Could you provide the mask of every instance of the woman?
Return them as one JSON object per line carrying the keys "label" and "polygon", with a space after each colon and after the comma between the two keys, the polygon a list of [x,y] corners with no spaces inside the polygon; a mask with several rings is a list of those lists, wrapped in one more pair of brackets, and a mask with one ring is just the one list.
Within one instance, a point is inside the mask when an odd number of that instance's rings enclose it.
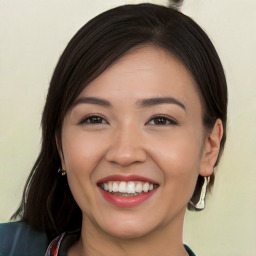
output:
{"label": "woman", "polygon": [[0,252],[4,255],[81,255],[194,255],[191,249],[182,243],[182,232],[185,211],[187,207],[192,210],[203,210],[206,192],[214,183],[214,171],[223,150],[226,136],[227,90],[225,77],[221,63],[212,43],[200,27],[188,17],[177,11],[166,7],[150,4],[120,6],[101,14],[90,21],[77,32],[64,51],[56,67],[50,85],[42,119],[42,127],[43,131],[41,152],[26,183],[22,203],[13,218],[20,217],[21,222],[1,225],[1,237]]}

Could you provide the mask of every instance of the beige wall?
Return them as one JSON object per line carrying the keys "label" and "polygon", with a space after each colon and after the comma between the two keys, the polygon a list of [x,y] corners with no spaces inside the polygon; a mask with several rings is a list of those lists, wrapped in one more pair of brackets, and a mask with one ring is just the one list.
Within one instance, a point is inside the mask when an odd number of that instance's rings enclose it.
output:
{"label": "beige wall", "polygon": [[[228,80],[229,92],[229,104],[228,137],[226,150],[217,174],[215,187],[208,201],[207,207],[202,213],[187,213],[185,224],[184,241],[190,245],[199,255],[212,256],[251,256],[256,255],[256,188],[255,184],[256,174],[255,160],[256,148],[256,37],[256,2],[252,0],[187,0],[184,5],[183,12],[191,16],[206,30],[213,41],[222,59]],[[142,2],[143,1],[99,0],[90,1],[84,0],[22,0],[0,1],[0,178],[0,222],[7,221],[17,206],[21,198],[22,189],[27,176],[38,154],[40,141],[40,116],[50,78],[54,67],[60,54],[71,37],[86,21],[105,9],[124,3]],[[158,0],[152,2],[165,4],[167,2]]]}

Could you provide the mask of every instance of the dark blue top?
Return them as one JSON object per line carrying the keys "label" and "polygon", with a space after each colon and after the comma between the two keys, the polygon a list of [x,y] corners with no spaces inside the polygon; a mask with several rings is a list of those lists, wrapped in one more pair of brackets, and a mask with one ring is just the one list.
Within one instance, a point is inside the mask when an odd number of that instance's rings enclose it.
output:
{"label": "dark blue top", "polygon": [[0,224],[0,256],[44,256],[48,245],[48,241],[46,235],[33,229],[28,225],[22,222],[14,222],[12,223]]}
{"label": "dark blue top", "polygon": [[[0,256],[44,256],[46,252],[49,243],[46,235],[33,229],[28,225],[23,222],[15,222],[11,223],[0,224]],[[188,246],[184,245],[185,249],[186,249],[190,256],[196,256]],[[64,252],[60,250],[59,254],[66,254],[65,250]],[[68,233],[64,240],[68,241]]]}

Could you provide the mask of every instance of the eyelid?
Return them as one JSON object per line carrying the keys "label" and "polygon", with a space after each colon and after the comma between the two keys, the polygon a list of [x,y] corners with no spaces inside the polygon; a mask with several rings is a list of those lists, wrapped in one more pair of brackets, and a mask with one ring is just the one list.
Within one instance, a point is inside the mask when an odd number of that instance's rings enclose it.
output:
{"label": "eyelid", "polygon": [[[178,125],[178,122],[173,118],[169,116],[161,114],[159,114],[152,116],[146,123],[146,124],[160,126],[176,125]],[[148,124],[155,119],[158,118],[162,118],[168,121],[169,122],[171,123],[168,124]]]}
{"label": "eyelid", "polygon": [[[174,125],[178,125],[178,122],[173,118],[169,116],[161,114],[157,114],[153,116],[144,124],[149,125],[163,126]],[[105,117],[100,114],[89,114],[85,116],[78,122],[78,125],[86,124],[87,125],[94,125],[109,124],[109,123],[106,119],[106,117]],[[164,119],[170,123],[167,124],[149,124],[155,119],[157,118],[161,118]],[[94,118],[92,117],[101,118],[103,121],[103,123],[95,123],[85,122],[90,118]]]}
{"label": "eyelid", "polygon": [[[89,114],[85,116],[78,122],[78,125],[86,124],[89,125],[98,125],[105,124],[109,124],[105,117],[100,114]],[[95,117],[100,118],[106,122],[102,123],[98,123],[100,124],[94,123],[96,124],[91,123],[87,123],[86,120],[90,119],[88,118],[92,118]]]}

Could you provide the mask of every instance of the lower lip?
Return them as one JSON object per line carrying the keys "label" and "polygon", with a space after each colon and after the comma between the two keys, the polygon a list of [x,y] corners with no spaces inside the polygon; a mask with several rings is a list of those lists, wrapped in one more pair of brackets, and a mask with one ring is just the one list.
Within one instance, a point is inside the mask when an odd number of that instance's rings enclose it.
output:
{"label": "lower lip", "polygon": [[142,193],[136,196],[130,196],[123,197],[125,196],[119,196],[111,193],[104,190],[99,187],[99,189],[104,199],[113,205],[117,207],[124,208],[128,208],[135,207],[141,204],[145,201],[147,200],[156,192],[157,188],[156,188],[151,191],[146,193]]}

